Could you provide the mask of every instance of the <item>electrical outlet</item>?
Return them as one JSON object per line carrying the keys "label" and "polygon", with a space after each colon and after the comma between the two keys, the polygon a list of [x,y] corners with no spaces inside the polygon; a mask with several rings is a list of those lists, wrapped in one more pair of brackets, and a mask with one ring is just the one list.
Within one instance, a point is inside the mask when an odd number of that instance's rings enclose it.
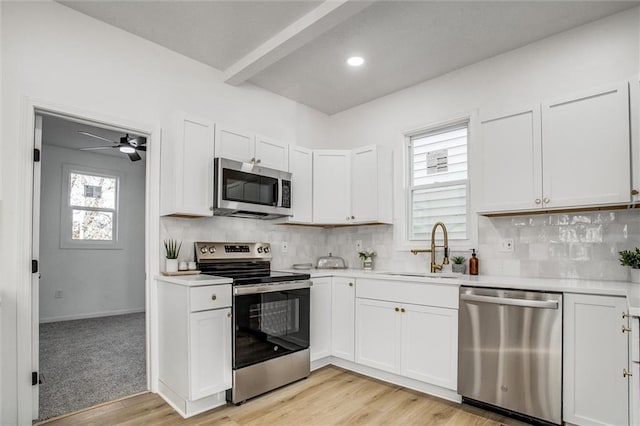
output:
{"label": "electrical outlet", "polygon": [[288,243],[286,242],[282,242],[282,253],[287,253],[288,251]]}
{"label": "electrical outlet", "polygon": [[56,298],[63,298],[63,291],[61,290],[56,290],[54,296]]}
{"label": "electrical outlet", "polygon": [[362,240],[356,240],[355,244],[356,250],[357,251],[359,252],[362,251]]}
{"label": "electrical outlet", "polygon": [[502,252],[513,252],[514,250],[514,241],[511,237],[506,239],[501,239],[500,242],[499,251]]}

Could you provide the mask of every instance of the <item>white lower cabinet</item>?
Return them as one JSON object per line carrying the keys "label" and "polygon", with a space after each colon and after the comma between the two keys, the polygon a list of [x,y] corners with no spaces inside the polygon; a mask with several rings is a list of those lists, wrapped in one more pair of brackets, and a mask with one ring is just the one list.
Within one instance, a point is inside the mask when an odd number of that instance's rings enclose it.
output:
{"label": "white lower cabinet", "polygon": [[458,343],[457,339],[458,327],[458,311],[453,309],[417,305],[403,304],[401,308],[401,371],[401,375],[450,389],[457,390],[457,363]]}
{"label": "white lower cabinet", "polygon": [[312,361],[327,357],[331,355],[332,328],[332,278],[330,277],[312,279],[310,310],[310,356]]}
{"label": "white lower cabinet", "polygon": [[331,331],[332,339],[332,355],[350,361],[354,361],[354,333],[355,311],[355,286],[356,280],[352,278],[334,277],[332,281],[332,314]]}
{"label": "white lower cabinet", "polygon": [[171,403],[183,417],[188,417],[226,403],[224,392],[232,386],[232,362],[231,339],[232,324],[231,303],[231,284],[191,287],[158,280],[159,357],[159,390],[164,399]]}
{"label": "white lower cabinet", "polygon": [[627,310],[626,298],[620,297],[600,296],[573,294],[565,294],[564,301],[563,386],[563,420],[568,423],[579,425],[629,425],[629,381],[633,378],[624,376],[629,369],[629,333],[622,327],[629,328],[628,320],[622,316]]}
{"label": "white lower cabinet", "polygon": [[457,330],[458,314],[457,305],[458,291],[457,287],[437,284],[413,283],[394,281],[360,279],[358,282],[356,304],[356,363],[361,364],[448,389],[457,390]]}

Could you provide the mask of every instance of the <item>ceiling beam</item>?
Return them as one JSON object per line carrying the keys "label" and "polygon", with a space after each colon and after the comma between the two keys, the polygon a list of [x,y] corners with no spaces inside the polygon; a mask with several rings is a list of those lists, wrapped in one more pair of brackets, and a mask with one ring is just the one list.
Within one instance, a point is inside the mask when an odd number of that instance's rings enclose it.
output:
{"label": "ceiling beam", "polygon": [[224,75],[224,82],[233,85],[238,85],[248,80],[258,73],[337,25],[371,5],[376,0],[327,0],[319,6],[282,30],[277,34],[225,70]]}

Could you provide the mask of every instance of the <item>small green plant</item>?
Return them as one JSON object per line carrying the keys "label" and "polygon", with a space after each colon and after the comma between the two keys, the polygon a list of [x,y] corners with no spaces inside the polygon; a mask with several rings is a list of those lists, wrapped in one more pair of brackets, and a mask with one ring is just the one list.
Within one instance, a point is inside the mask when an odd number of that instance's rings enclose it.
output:
{"label": "small green plant", "polygon": [[371,259],[376,256],[376,254],[371,248],[367,248],[367,250],[358,252],[358,254],[361,260],[365,261],[369,259]]}
{"label": "small green plant", "polygon": [[176,259],[178,258],[181,247],[182,242],[178,243],[177,240],[171,238],[164,241],[164,245],[167,259]]}
{"label": "small green plant", "polygon": [[624,250],[619,252],[620,256],[620,261],[621,265],[630,267],[634,269],[640,269],[640,250],[637,246],[634,250]]}
{"label": "small green plant", "polygon": [[465,262],[466,258],[463,256],[456,256],[452,258],[452,262],[455,264],[462,264]]}

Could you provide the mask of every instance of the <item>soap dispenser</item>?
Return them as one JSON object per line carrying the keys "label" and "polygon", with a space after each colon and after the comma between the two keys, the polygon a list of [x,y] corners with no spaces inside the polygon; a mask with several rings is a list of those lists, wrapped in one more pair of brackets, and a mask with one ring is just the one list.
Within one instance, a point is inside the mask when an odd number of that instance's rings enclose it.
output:
{"label": "soap dispenser", "polygon": [[469,274],[472,275],[478,275],[479,271],[478,260],[475,250],[476,249],[472,249],[472,256],[469,260]]}

